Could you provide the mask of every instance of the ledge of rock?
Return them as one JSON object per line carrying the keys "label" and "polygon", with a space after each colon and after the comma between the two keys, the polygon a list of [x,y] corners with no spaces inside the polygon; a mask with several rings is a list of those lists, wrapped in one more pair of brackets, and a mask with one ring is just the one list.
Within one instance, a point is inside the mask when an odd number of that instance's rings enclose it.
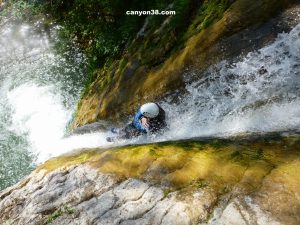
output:
{"label": "ledge of rock", "polygon": [[197,140],[160,143],[136,146],[129,146],[106,149],[81,150],[71,154],[51,159],[39,167],[28,177],[14,186],[0,192],[0,224],[112,224],[228,224],[299,224],[300,220],[300,177],[300,137],[296,136],[253,140]]}
{"label": "ledge of rock", "polygon": [[[79,103],[73,127],[76,128],[100,120],[120,121],[135,111],[142,102],[161,100],[169,94],[174,92],[185,93],[185,84],[184,75],[192,79],[193,73],[197,74],[197,80],[201,77],[202,72],[223,60],[231,60],[252,51],[258,50],[275,40],[279,33],[291,30],[300,20],[299,14],[300,8],[299,2],[294,0],[258,0],[254,1],[244,0],[235,0],[225,12],[208,27],[200,30],[186,40],[181,48],[168,54],[154,54],[163,50],[163,46],[173,46],[165,52],[169,52],[179,44],[175,41],[178,37],[174,36],[173,32],[165,27],[169,18],[166,19],[166,23],[161,24],[160,33],[155,29],[140,39],[135,40],[120,59],[113,62],[110,67],[99,69],[95,74],[95,79],[87,89]],[[151,64],[143,63],[148,57],[153,58]]]}

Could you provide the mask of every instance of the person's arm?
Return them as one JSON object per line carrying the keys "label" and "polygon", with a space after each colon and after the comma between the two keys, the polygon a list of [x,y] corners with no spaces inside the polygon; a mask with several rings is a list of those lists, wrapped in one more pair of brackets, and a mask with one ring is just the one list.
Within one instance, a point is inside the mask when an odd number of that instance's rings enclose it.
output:
{"label": "person's arm", "polygon": [[146,129],[143,128],[141,122],[140,124],[140,120],[141,120],[143,116],[141,112],[140,113],[140,109],[135,115],[134,119],[133,120],[133,124],[135,127],[136,128],[141,131],[143,132],[147,132]]}

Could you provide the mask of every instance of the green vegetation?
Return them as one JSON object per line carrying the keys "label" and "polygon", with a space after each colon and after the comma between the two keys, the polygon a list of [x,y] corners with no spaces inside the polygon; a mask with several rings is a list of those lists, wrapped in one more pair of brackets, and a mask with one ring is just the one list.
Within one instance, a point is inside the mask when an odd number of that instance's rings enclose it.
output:
{"label": "green vegetation", "polygon": [[3,19],[7,18],[18,19],[24,19],[29,20],[36,16],[41,12],[41,8],[39,7],[34,7],[33,1],[19,0],[14,0],[2,1],[0,0],[0,5],[3,1],[5,4],[5,6],[2,10],[0,7],[0,23]]}
{"label": "green vegetation", "polygon": [[[141,45],[145,44],[140,52],[141,56],[146,59],[142,63],[154,66],[162,62],[168,54],[179,49],[189,37],[200,30],[205,28],[216,19],[220,18],[229,5],[228,0],[206,0],[202,1],[194,0],[148,0],[144,1],[134,0],[118,0],[114,1],[104,0],[10,0],[5,2],[8,10],[4,10],[1,15],[6,17],[8,13],[13,13],[12,17],[28,20],[30,20],[36,16],[44,15],[46,23],[57,23],[63,26],[60,32],[61,40],[76,40],[85,51],[88,57],[88,78],[86,82],[87,88],[96,78],[94,71],[98,68],[109,67],[114,60],[120,59],[126,49],[133,54]],[[176,15],[171,17],[170,21],[164,29],[164,32],[158,46],[151,34],[166,20],[167,16],[150,16],[149,21],[148,30],[150,30],[150,36],[128,48],[145,22],[146,16],[130,16],[126,15],[126,10],[137,10],[141,11],[150,9],[167,10],[176,10]],[[58,49],[65,48],[67,44],[63,42],[59,43]],[[166,49],[161,53],[160,48]],[[172,34],[170,38],[170,31]]]}
{"label": "green vegetation", "polygon": [[157,1],[145,1],[131,0],[127,1],[119,0],[114,1],[102,0],[71,0],[67,1],[59,0],[54,1],[44,0],[34,1],[34,7],[41,9],[41,12],[47,12],[52,19],[63,25],[64,33],[81,44],[81,45],[85,50],[90,60],[90,66],[94,68],[102,67],[109,58],[115,58],[119,57],[126,44],[133,39],[138,31],[142,26],[146,16],[130,16],[126,15],[126,10],[135,10],[164,9],[170,1]]}
{"label": "green vegetation", "polygon": [[[43,19],[46,26],[50,29],[53,24],[61,24],[59,41],[56,47],[58,52],[66,52],[70,49],[69,41],[76,41],[87,55],[87,69],[84,89],[81,96],[81,100],[91,98],[93,101],[79,102],[75,115],[75,121],[73,127],[94,121],[100,118],[110,119],[107,115],[113,116],[112,108],[119,108],[114,105],[120,106],[136,100],[132,98],[138,94],[133,91],[139,90],[143,96],[154,83],[161,83],[161,88],[155,95],[161,95],[180,85],[179,75],[181,68],[186,62],[189,57],[186,51],[180,52],[188,45],[191,52],[197,49],[190,38],[196,35],[221,18],[226,9],[235,1],[227,0],[157,0],[151,1],[125,0],[108,1],[104,0],[10,0],[8,5],[18,8],[19,17],[29,20],[36,16]],[[153,9],[164,10],[174,10],[177,15],[169,16],[133,16],[126,15],[126,11],[137,10],[144,11]],[[136,35],[146,23],[145,33]],[[216,32],[208,35],[211,40],[215,40]],[[133,110],[123,106],[121,111]],[[204,43],[203,46],[207,46],[211,43]],[[172,80],[168,77],[172,73]],[[103,103],[99,109],[99,102]],[[137,102],[131,102],[131,106]],[[174,66],[175,59],[178,60]]]}
{"label": "green vegetation", "polygon": [[199,9],[195,18],[192,23],[189,27],[183,39],[186,40],[194,34],[198,33],[202,30],[206,28],[214,21],[221,18],[223,14],[227,9],[230,5],[230,1],[228,0],[205,0],[203,4]]}
{"label": "green vegetation", "polygon": [[67,206],[62,207],[64,208],[60,208],[56,210],[50,215],[48,216],[42,224],[44,225],[52,223],[54,220],[63,215],[66,214],[70,215],[74,213],[75,212],[74,209],[71,208]]}

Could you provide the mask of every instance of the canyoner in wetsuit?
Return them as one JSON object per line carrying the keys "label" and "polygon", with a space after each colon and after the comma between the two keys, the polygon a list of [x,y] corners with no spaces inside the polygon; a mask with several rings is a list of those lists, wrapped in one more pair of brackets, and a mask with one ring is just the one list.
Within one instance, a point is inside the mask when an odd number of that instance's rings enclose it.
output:
{"label": "canyoner in wetsuit", "polygon": [[[118,133],[119,135],[118,139],[119,138],[124,139],[128,139],[142,135],[151,133],[155,133],[162,130],[162,129],[167,127],[165,119],[166,121],[165,111],[156,103],[147,103],[143,105],[142,105],[137,112],[134,117],[132,122],[129,124],[123,129],[119,130],[114,128],[111,131],[114,133]],[[107,138],[107,141],[114,141],[113,138]]]}

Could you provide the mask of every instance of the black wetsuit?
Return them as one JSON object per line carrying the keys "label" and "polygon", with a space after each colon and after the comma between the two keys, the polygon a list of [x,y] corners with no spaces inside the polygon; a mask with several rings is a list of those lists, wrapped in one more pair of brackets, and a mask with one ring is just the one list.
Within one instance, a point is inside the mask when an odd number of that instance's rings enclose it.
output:
{"label": "black wetsuit", "polygon": [[[122,136],[127,139],[145,134],[147,133],[147,130],[143,128],[140,121],[144,117],[139,109],[134,118],[132,122],[125,127],[122,131],[123,135]],[[149,118],[149,127],[148,131],[151,133],[155,133],[167,127],[166,121],[166,117],[165,112],[157,103],[156,105],[158,106],[159,110],[159,115],[154,118]]]}

